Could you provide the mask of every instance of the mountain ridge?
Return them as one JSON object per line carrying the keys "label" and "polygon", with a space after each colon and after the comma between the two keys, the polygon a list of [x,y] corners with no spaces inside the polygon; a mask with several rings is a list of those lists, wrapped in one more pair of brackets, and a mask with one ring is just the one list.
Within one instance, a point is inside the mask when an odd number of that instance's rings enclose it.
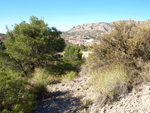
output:
{"label": "mountain ridge", "polygon": [[75,26],[71,29],[67,31],[62,33],[61,37],[67,39],[80,39],[84,38],[82,39],[91,38],[97,39],[104,33],[106,33],[110,32],[113,27],[113,24],[117,23],[121,21],[125,21],[127,23],[134,23],[140,25],[145,23],[150,20],[143,21],[133,20],[120,20],[118,21],[114,21],[109,23],[105,22],[93,23],[82,24],[75,27]]}

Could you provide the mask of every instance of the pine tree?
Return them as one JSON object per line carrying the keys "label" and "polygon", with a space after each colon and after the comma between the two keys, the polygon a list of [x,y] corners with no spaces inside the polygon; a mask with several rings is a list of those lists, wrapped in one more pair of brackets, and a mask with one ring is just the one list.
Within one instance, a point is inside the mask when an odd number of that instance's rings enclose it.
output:
{"label": "pine tree", "polygon": [[80,53],[80,48],[78,46],[74,45],[68,45],[65,50],[65,51],[63,59],[64,63],[66,63],[71,64],[74,68],[79,69],[79,67],[82,63],[83,62],[82,57],[82,53]]}
{"label": "pine tree", "polygon": [[23,72],[25,72],[37,66],[43,65],[55,61],[58,55],[57,54],[58,52],[62,52],[65,46],[65,41],[60,36],[61,32],[59,31],[55,28],[49,28],[47,24],[42,20],[37,18],[37,17],[32,16],[30,19],[30,23],[27,23],[24,21],[19,24],[17,24],[15,25],[13,30],[12,31],[10,30],[7,31],[7,40],[4,44],[6,49],[4,50],[7,55],[18,65]]}

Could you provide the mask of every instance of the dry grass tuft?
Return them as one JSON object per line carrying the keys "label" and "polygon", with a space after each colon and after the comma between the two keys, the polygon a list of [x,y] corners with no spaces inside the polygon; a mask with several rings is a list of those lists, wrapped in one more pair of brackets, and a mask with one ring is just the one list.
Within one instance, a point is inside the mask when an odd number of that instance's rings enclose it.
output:
{"label": "dry grass tuft", "polygon": [[72,71],[66,74],[67,75],[62,76],[61,81],[64,82],[69,82],[73,80],[73,79],[77,77],[77,73]]}
{"label": "dry grass tuft", "polygon": [[[99,95],[99,94],[104,98],[106,99],[102,100],[102,101],[106,101],[104,100],[109,98],[105,98],[108,97],[111,99],[115,99],[116,95],[118,96],[116,97],[119,97],[127,93],[128,89],[127,88],[128,82],[128,78],[126,69],[122,66],[121,65],[117,65],[113,67],[113,65],[111,68],[103,70],[102,72],[102,70],[96,71],[92,73],[91,81],[90,81],[93,88],[93,90],[95,93],[95,95]],[[99,102],[102,103],[104,102]]]}
{"label": "dry grass tuft", "polygon": [[32,88],[35,95],[37,99],[42,99],[46,98],[51,95],[50,91],[49,93],[46,87],[47,85],[58,82],[59,80],[59,79],[49,74],[47,70],[42,68],[36,68],[34,72],[32,77],[29,82],[30,82],[33,87]]}
{"label": "dry grass tuft", "polygon": [[40,68],[36,68],[33,74],[33,76],[30,82],[31,83],[35,85],[38,84],[42,84],[46,86],[46,85],[58,82],[59,80],[56,76],[50,75],[48,71],[45,69]]}

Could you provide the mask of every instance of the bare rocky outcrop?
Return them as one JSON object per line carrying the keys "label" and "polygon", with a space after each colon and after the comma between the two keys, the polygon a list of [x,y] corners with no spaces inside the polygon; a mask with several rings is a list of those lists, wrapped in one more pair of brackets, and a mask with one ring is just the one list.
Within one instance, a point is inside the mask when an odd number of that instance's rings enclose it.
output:
{"label": "bare rocky outcrop", "polygon": [[70,33],[78,31],[93,31],[98,30],[104,32],[109,32],[110,31],[112,27],[109,23],[101,22],[102,23],[98,23],[86,24],[80,25],[68,31],[68,33]]}
{"label": "bare rocky outcrop", "polygon": [[[111,30],[113,26],[113,24],[118,23],[121,21],[116,21],[109,23],[103,22],[97,23],[85,24],[79,25],[75,27],[68,31],[68,33],[69,33],[80,31],[93,31],[98,30],[103,32],[107,32],[111,31]],[[127,24],[132,23],[139,24],[143,24],[148,21],[144,21],[132,20],[122,20],[125,21]]]}

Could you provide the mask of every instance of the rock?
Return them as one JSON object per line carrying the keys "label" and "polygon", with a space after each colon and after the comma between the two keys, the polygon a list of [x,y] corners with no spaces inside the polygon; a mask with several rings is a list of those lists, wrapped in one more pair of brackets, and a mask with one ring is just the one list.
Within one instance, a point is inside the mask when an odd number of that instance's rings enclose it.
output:
{"label": "rock", "polygon": [[65,86],[64,82],[63,84],[62,82],[62,86]]}

